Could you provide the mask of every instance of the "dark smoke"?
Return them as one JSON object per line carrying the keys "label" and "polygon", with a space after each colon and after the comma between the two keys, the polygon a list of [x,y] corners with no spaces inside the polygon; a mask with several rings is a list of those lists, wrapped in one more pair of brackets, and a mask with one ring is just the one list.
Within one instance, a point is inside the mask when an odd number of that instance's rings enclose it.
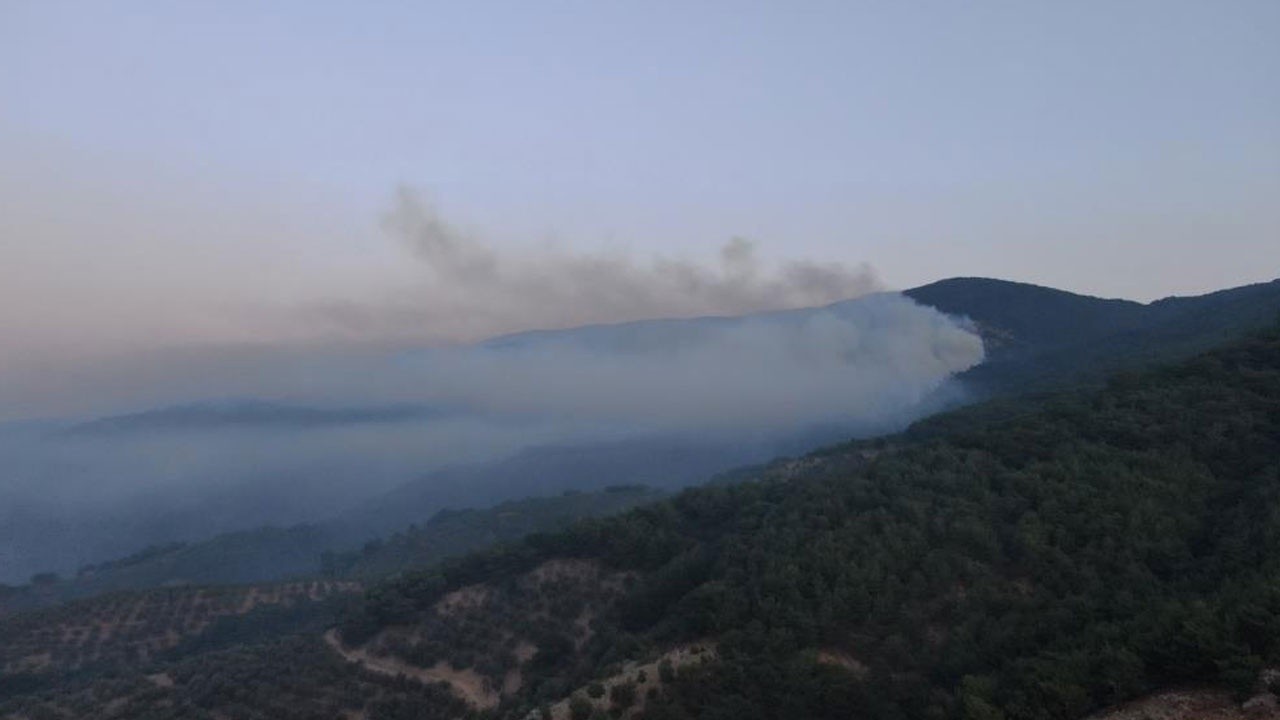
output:
{"label": "dark smoke", "polygon": [[550,247],[499,250],[442,217],[430,202],[404,187],[382,225],[405,242],[426,272],[422,283],[382,303],[332,302],[311,308],[310,314],[340,328],[345,333],[358,339],[407,338],[422,342],[473,341],[520,330],[563,328],[646,319],[748,314],[763,311],[819,306],[882,289],[870,266],[792,261],[773,268],[758,260],[754,242],[735,237],[721,248],[717,263],[709,266],[685,260],[659,257],[644,261],[622,254],[590,253]]}

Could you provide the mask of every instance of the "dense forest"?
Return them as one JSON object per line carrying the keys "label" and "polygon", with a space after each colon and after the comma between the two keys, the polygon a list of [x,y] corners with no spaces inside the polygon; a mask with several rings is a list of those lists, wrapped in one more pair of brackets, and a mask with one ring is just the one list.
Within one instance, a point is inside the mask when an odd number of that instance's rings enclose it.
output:
{"label": "dense forest", "polygon": [[515,542],[532,533],[556,530],[580,519],[610,515],[662,498],[663,492],[640,485],[616,485],[597,492],[567,491],[558,496],[508,501],[487,509],[441,510],[420,526],[415,524],[386,538],[368,542],[358,550],[322,553],[321,570],[325,576],[352,579],[374,579],[433,564],[444,559],[503,542]]}
{"label": "dense forest", "polygon": [[[905,437],[851,444],[766,470],[758,481],[692,490],[653,506],[404,578],[369,592],[366,606],[343,626],[349,642],[359,642],[383,626],[414,622],[449,589],[506,576],[554,557],[593,558],[616,570],[636,572],[641,581],[606,617],[608,643],[650,649],[708,637],[718,638],[721,661],[683,675],[646,707],[651,718],[889,717],[1068,718],[1154,688],[1190,681],[1222,682],[1246,693],[1264,665],[1280,658],[1280,333],[1274,331],[1175,367],[1115,379],[1101,392],[1060,396],[1005,421],[967,410],[943,420],[952,431],[917,442]],[[856,671],[815,667],[816,652],[851,658]]]}
{"label": "dense forest", "polygon": [[1100,383],[1115,373],[1139,369],[1155,363],[1179,361],[1234,340],[1251,331],[1268,326],[1280,313],[1280,280],[1232,288],[1194,297],[1169,297],[1146,304],[1125,300],[1095,298],[1030,284],[981,278],[951,278],[903,292],[906,296],[955,317],[969,318],[982,336],[988,354],[985,362],[959,375],[962,382],[981,397],[1020,395],[1036,390],[1056,390]]}
{"label": "dense forest", "polygon": [[[1280,328],[1173,366],[1115,377],[1102,389],[969,408],[926,421],[899,435],[837,446],[798,459],[781,461],[611,517],[594,519],[396,576],[359,593],[217,617],[202,630],[139,661],[41,672],[36,666],[0,676],[0,717],[331,717],[360,712],[371,718],[484,716],[583,720],[603,716],[650,718],[1072,718],[1155,689],[1210,683],[1253,694],[1262,670],[1280,661]],[[0,623],[11,631],[20,620],[28,638],[46,630],[25,613]],[[75,604],[50,616],[76,615]]]}

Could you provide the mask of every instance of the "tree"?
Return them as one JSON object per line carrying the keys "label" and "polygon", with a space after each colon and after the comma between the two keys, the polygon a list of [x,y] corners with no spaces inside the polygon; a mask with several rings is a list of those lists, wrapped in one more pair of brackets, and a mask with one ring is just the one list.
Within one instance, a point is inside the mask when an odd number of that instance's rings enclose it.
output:
{"label": "tree", "polygon": [[628,682],[613,685],[610,689],[609,694],[614,706],[624,709],[631,707],[634,703],[636,699],[636,688],[634,684]]}
{"label": "tree", "polygon": [[575,695],[570,699],[569,708],[571,720],[588,720],[591,716],[595,706],[587,699],[579,695]]}

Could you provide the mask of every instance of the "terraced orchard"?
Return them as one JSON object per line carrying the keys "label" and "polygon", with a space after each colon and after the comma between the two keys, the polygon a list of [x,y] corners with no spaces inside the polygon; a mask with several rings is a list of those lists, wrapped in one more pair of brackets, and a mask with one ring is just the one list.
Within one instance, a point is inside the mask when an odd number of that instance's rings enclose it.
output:
{"label": "terraced orchard", "polygon": [[474,709],[491,709],[516,696],[558,699],[573,687],[572,680],[596,666],[586,658],[599,629],[594,620],[623,597],[634,578],[632,574],[606,570],[598,563],[584,560],[552,559],[504,582],[471,584],[445,593],[423,610],[413,612],[366,638],[351,630],[329,635],[330,644],[348,658],[373,671],[416,678],[424,682],[445,682]]}
{"label": "terraced orchard", "polygon": [[0,621],[0,671],[5,674],[68,671],[95,665],[142,665],[205,633],[222,619],[242,617],[271,608],[289,608],[359,591],[359,584],[348,582],[310,581],[261,586],[236,586],[205,588],[175,588],[105,596],[62,606],[13,616]]}

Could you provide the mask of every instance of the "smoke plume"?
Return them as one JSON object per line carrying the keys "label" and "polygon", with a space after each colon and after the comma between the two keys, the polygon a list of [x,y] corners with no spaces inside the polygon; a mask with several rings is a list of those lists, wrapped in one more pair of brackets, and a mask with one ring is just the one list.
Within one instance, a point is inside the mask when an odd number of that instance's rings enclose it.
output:
{"label": "smoke plume", "polygon": [[882,293],[823,308],[732,318],[641,323],[521,336],[475,347],[438,350],[402,363],[399,384],[424,401],[476,408],[485,414],[531,416],[628,425],[667,431],[736,431],[748,429],[785,433],[815,423],[847,423],[861,428],[884,427],[918,414],[920,401],[955,374],[983,360],[982,340],[945,316],[895,293]]}
{"label": "smoke plume", "polygon": [[313,306],[309,312],[357,337],[398,338],[436,342],[466,342],[525,329],[551,329],[648,319],[740,314],[823,305],[882,289],[869,265],[791,261],[775,266],[760,262],[754,242],[735,236],[720,249],[716,263],[704,264],[662,256],[643,261],[625,254],[583,252],[554,247],[501,251],[441,216],[430,202],[408,188],[400,188],[393,209],[383,218],[383,227],[406,244],[425,271],[423,282],[382,305],[334,301]]}

